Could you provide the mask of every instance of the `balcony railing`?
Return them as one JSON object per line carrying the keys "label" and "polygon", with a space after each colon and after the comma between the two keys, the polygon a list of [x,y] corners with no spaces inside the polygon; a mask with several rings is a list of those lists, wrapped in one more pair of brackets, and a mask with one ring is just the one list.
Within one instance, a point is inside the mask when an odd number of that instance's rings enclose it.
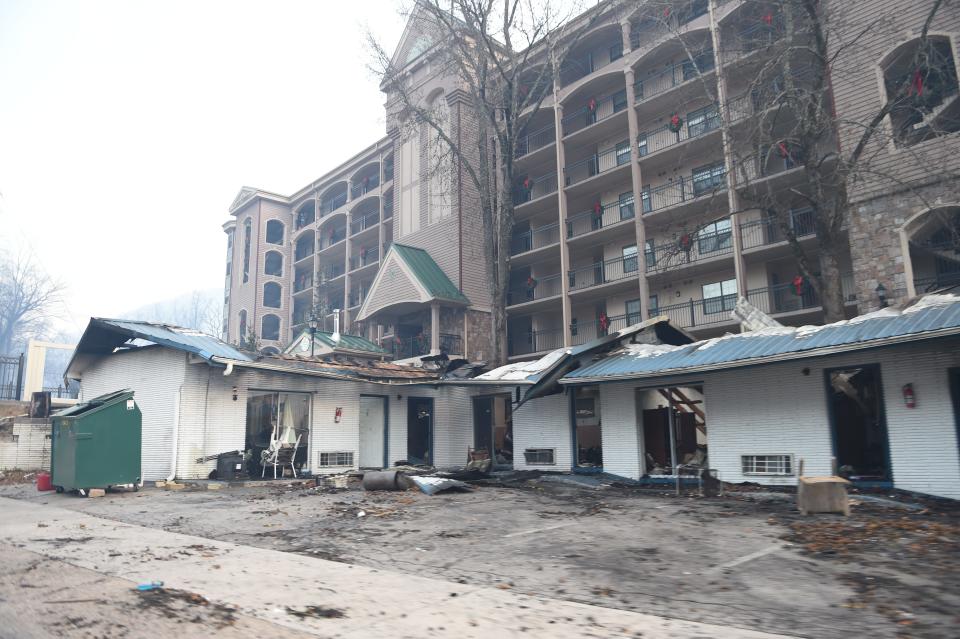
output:
{"label": "balcony railing", "polygon": [[320,270],[320,282],[322,284],[339,277],[345,274],[345,268],[341,261],[338,263],[326,266]]}
{"label": "balcony railing", "polygon": [[676,131],[672,130],[669,125],[648,132],[642,133],[638,136],[638,150],[641,157],[681,143],[689,139],[699,137],[721,128],[721,118],[718,110],[715,108],[706,110],[690,118]]}
{"label": "balcony railing", "polygon": [[564,168],[565,185],[569,186],[624,165],[630,165],[631,151],[628,139],[613,147],[566,166]]}
{"label": "balcony railing", "polygon": [[661,272],[681,268],[687,265],[720,256],[727,255],[733,252],[732,232],[728,230],[722,232],[700,233],[684,236],[673,242],[668,242],[653,246],[653,251],[646,251],[645,256],[648,272]]}
{"label": "balcony railing", "polygon": [[748,186],[752,182],[779,174],[803,166],[803,156],[802,151],[792,145],[785,144],[774,149],[769,150],[762,150],[759,154],[748,157],[737,163],[733,168],[732,178],[735,186],[740,187]]}
{"label": "balcony railing", "polygon": [[634,94],[637,102],[641,102],[663,93],[694,79],[714,69],[715,63],[712,49],[707,49],[693,57],[671,65],[634,83]]}
{"label": "balcony railing", "polygon": [[634,199],[631,194],[620,199],[604,203],[597,202],[591,210],[579,213],[568,217],[566,226],[567,238],[571,238],[586,234],[623,221],[633,219],[635,215]]}
{"label": "balcony railing", "polygon": [[580,345],[588,342],[594,339],[608,335],[627,327],[632,323],[636,323],[640,321],[639,315],[635,316],[620,315],[606,318],[606,320],[596,319],[593,323],[586,324],[578,322],[576,326],[571,328],[572,333],[571,337],[573,345]]}
{"label": "balcony railing", "polygon": [[516,142],[515,151],[515,157],[519,158],[539,149],[547,146],[555,142],[555,126],[551,124],[527,134]]}
{"label": "balcony railing", "polygon": [[562,294],[562,284],[561,275],[557,274],[540,278],[528,278],[526,284],[518,287],[511,288],[507,294],[507,305],[515,305],[552,297]]}
{"label": "balcony railing", "polygon": [[352,200],[358,198],[378,188],[379,187],[379,175],[373,174],[364,178],[356,184],[352,184],[350,190]]}
{"label": "balcony railing", "polygon": [[348,195],[345,190],[343,193],[331,197],[322,201],[320,207],[320,213],[321,217],[329,214],[335,211],[347,203]]}
{"label": "balcony railing", "polygon": [[525,355],[545,351],[550,351],[563,347],[563,329],[549,329],[522,333],[515,335],[510,335],[508,342],[508,351],[509,355],[514,356]]}
{"label": "balcony railing", "polygon": [[[788,94],[785,80],[782,75],[753,87],[749,90],[727,99],[727,108],[731,123],[735,123],[749,118],[768,109],[785,100]],[[809,91],[810,87],[804,87],[804,82],[813,76],[812,70],[807,66],[796,68],[790,74],[796,93]]]}
{"label": "balcony railing", "polygon": [[590,51],[580,55],[568,57],[562,64],[560,74],[561,86],[566,86],[586,76],[623,56],[623,46],[621,38],[616,38],[597,46]]}
{"label": "balcony railing", "polygon": [[[787,235],[780,222],[770,218],[766,218],[740,224],[740,232],[742,248],[747,249],[779,243],[787,240]],[[816,231],[812,208],[789,210],[787,223],[795,236],[799,238],[814,235]]]}
{"label": "balcony railing", "polygon": [[569,291],[579,291],[609,283],[637,277],[638,269],[638,258],[635,256],[619,257],[568,271]]}
{"label": "balcony railing", "polygon": [[294,281],[294,294],[312,287],[313,285],[313,280],[312,273],[304,273],[296,277]]}
{"label": "balcony railing", "polygon": [[932,277],[914,279],[914,286],[915,290],[918,295],[935,291],[940,289],[960,286],[960,273],[945,273]]}
{"label": "balcony railing", "polygon": [[319,244],[319,250],[324,250],[345,240],[346,238],[346,227],[344,226],[324,232],[321,236]]}
{"label": "balcony railing", "polygon": [[376,264],[379,259],[379,253],[377,247],[363,248],[358,255],[351,255],[349,262],[351,271],[371,265]]}
{"label": "balcony railing", "polygon": [[557,243],[560,239],[559,230],[559,225],[557,222],[514,235],[511,239],[510,250],[511,255],[517,255]]}
{"label": "balcony railing", "polygon": [[514,205],[520,205],[525,203],[556,192],[557,190],[557,175],[555,172],[536,177],[528,177],[521,181],[521,184],[515,187],[513,193],[513,201]]}
{"label": "balcony railing", "polygon": [[697,199],[709,195],[713,195],[726,191],[725,175],[722,166],[707,176],[699,174],[682,176],[675,181],[664,184],[653,189],[645,189],[641,196],[643,213],[648,213]]}
{"label": "balcony railing", "polygon": [[296,262],[313,255],[313,243],[312,234],[311,234],[308,241],[302,242],[298,242],[295,247],[294,256],[294,261]]}
{"label": "balcony railing", "polygon": [[392,198],[389,199],[385,199],[383,203],[383,216],[384,220],[393,218],[393,205]]}
{"label": "balcony railing", "polygon": [[785,26],[782,14],[769,13],[757,21],[731,35],[723,36],[725,44],[723,53],[725,62],[729,62],[758,50],[769,47],[782,40],[785,34]]}
{"label": "balcony railing", "polygon": [[662,37],[673,37],[676,31],[695,19],[708,13],[708,0],[694,0],[680,10],[673,12],[665,18],[658,8],[658,17],[645,19],[640,23],[633,25],[630,32],[631,49],[637,49],[641,47],[641,43],[646,47],[658,42]]}
{"label": "balcony railing", "polygon": [[348,297],[348,302],[349,308],[354,308],[360,306],[363,302],[366,296],[367,291],[357,290],[351,290]]}
{"label": "balcony railing", "polygon": [[393,180],[394,174],[394,161],[392,157],[384,163],[383,170],[383,181],[386,182]]}
{"label": "balcony railing", "polygon": [[[384,343],[383,347],[391,351],[394,359],[404,359],[421,356],[427,356],[430,352],[430,338],[426,335],[403,338],[396,337],[389,338],[389,343]],[[463,355],[462,336],[457,334],[440,333],[439,346],[442,353],[458,355]]]}
{"label": "balcony railing", "polygon": [[351,221],[350,226],[350,232],[352,236],[366,229],[374,226],[379,223],[379,214],[376,212],[372,212]]}
{"label": "balcony railing", "polygon": [[561,121],[563,134],[568,135],[602,121],[627,108],[627,95],[625,89],[608,96],[597,99],[592,98],[581,108],[565,116]]}

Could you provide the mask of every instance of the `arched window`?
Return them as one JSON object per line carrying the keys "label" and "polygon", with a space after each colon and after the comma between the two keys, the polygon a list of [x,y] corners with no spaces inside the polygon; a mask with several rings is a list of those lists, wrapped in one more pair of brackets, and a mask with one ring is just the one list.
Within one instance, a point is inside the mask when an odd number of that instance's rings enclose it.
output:
{"label": "arched window", "polygon": [[924,45],[918,38],[897,48],[888,58],[883,66],[886,97],[892,104],[889,117],[895,143],[901,146],[907,146],[942,135],[960,131],[960,92],[951,41],[944,36],[930,36]]}
{"label": "arched window", "polygon": [[277,348],[273,347],[266,347],[262,349],[261,348],[261,353],[265,355],[277,355],[279,354],[279,350]]}
{"label": "arched window", "polygon": [[278,276],[282,276],[283,272],[283,258],[282,254],[276,251],[268,251],[265,256],[264,271],[266,275]]}
{"label": "arched window", "polygon": [[268,314],[263,316],[261,324],[261,338],[264,340],[268,340],[275,341],[279,340],[280,326],[280,318],[277,316],[272,314]]}
{"label": "arched window", "polygon": [[[431,223],[449,215],[451,211],[450,200],[452,170],[451,149],[441,133],[434,127],[426,124],[427,130],[427,146],[428,218]],[[438,93],[430,104],[430,108],[433,121],[443,129],[444,134],[450,134],[450,114],[446,98],[443,93]]]}
{"label": "arched window", "polygon": [[266,225],[266,242],[270,244],[281,245],[283,244],[284,234],[284,224],[278,220],[269,220]]}
{"label": "arched window", "polygon": [[399,237],[405,236],[418,230],[420,223],[420,139],[421,129],[410,118],[402,127],[403,132],[400,147],[400,188],[398,208],[399,228]]}
{"label": "arched window", "polygon": [[300,207],[296,215],[295,222],[295,229],[298,230],[314,222],[315,220],[315,202],[311,200]]}
{"label": "arched window", "polygon": [[251,249],[252,223],[248,217],[244,223],[244,236],[243,259],[243,272],[242,279],[243,283],[248,282],[249,278],[250,257]]}
{"label": "arched window", "polygon": [[280,308],[282,291],[280,284],[273,282],[267,282],[263,288],[263,305],[272,308]]}
{"label": "arched window", "polygon": [[238,316],[239,314],[238,341],[241,343],[245,341],[247,336],[247,312],[244,310],[240,310]]}

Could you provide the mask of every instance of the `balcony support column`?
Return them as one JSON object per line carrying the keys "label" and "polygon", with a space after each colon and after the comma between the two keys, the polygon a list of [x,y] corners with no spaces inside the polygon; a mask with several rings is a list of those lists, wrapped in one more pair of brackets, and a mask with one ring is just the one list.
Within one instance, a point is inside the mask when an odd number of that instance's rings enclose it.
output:
{"label": "balcony support column", "polygon": [[436,355],[440,353],[440,306],[438,302],[431,302],[431,340],[430,355]]}
{"label": "balcony support column", "polygon": [[639,130],[638,117],[635,109],[636,101],[633,89],[635,78],[632,67],[627,67],[624,74],[626,85],[628,124],[628,129],[631,152],[631,176],[634,204],[634,222],[637,251],[637,259],[638,285],[640,297],[641,319],[645,320],[649,319],[649,288],[647,278],[646,239],[645,226],[643,218],[642,177],[638,144]]}
{"label": "balcony support column", "polygon": [[623,20],[621,23],[621,34],[623,46],[623,53],[625,58],[632,50],[631,48],[630,25],[629,20]]}
{"label": "balcony support column", "polygon": [[746,298],[748,293],[745,264],[742,249],[742,240],[739,221],[741,205],[735,177],[736,167],[734,163],[730,126],[731,120],[727,100],[727,87],[722,58],[719,26],[717,19],[717,0],[708,0],[709,22],[716,69],[717,99],[721,122],[721,131],[727,189],[728,204],[730,215],[735,275],[739,297]]}
{"label": "balcony support column", "polygon": [[566,348],[572,344],[571,325],[572,312],[569,294],[569,278],[570,258],[566,232],[567,208],[567,200],[564,175],[565,155],[562,133],[563,108],[559,101],[560,95],[557,88],[560,79],[555,78],[554,86],[556,153],[556,160],[558,215],[558,222],[561,241],[560,248],[561,297],[563,330],[563,344]]}

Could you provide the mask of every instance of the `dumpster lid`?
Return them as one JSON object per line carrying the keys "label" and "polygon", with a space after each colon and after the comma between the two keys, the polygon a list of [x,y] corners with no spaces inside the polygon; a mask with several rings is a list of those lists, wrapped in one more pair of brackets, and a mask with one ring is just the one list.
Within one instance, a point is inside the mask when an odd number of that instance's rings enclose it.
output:
{"label": "dumpster lid", "polygon": [[125,389],[105,394],[54,413],[52,417],[73,417],[93,411],[103,407],[133,398],[134,392],[130,389]]}

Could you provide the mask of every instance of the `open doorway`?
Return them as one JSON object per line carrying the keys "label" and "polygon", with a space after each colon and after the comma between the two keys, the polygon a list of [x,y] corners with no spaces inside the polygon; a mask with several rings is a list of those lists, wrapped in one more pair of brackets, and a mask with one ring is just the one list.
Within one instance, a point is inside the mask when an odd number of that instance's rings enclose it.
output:
{"label": "open doorway", "polygon": [[360,395],[360,411],[359,428],[360,434],[359,467],[364,468],[382,468],[388,466],[387,455],[387,398],[383,396],[376,396]]}
{"label": "open doorway", "polygon": [[948,370],[950,389],[957,435],[957,441],[960,442],[960,368],[952,368]]}
{"label": "open doorway", "polygon": [[879,364],[856,367],[829,369],[825,371],[828,391],[828,404],[835,455],[839,475],[854,481],[890,481],[889,453]]}
{"label": "open doorway", "polygon": [[575,471],[580,472],[602,472],[603,468],[602,437],[599,386],[579,386],[574,389],[572,401],[573,403]]}
{"label": "open doorway", "polygon": [[252,477],[261,477],[261,452],[280,446],[296,448],[293,458],[293,463],[299,473],[308,461],[310,395],[305,393],[251,390],[247,393],[246,412],[246,427],[245,450],[250,453],[248,471]]}
{"label": "open doorway", "polygon": [[407,424],[407,461],[411,464],[420,464],[429,465],[433,464],[433,424],[434,404],[432,398],[408,397]]}
{"label": "open doorway", "polygon": [[636,398],[638,410],[642,420],[642,435],[645,473],[649,475],[676,475],[678,467],[707,468],[707,435],[703,388],[700,384],[685,387],[669,387],[650,389],[638,389]]}
{"label": "open doorway", "polygon": [[495,468],[507,469],[513,467],[513,443],[511,398],[509,394],[503,395],[483,396],[473,397],[474,431],[474,452],[483,455],[482,451],[489,453]]}

